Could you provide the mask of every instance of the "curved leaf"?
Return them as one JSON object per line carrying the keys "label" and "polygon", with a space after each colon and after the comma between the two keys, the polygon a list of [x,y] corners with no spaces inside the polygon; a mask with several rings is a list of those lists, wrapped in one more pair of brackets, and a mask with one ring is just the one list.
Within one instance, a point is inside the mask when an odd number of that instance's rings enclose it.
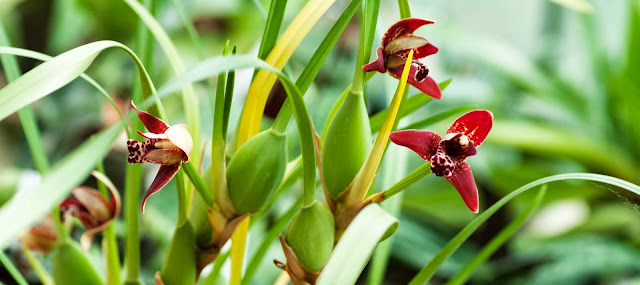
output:
{"label": "curved leaf", "polygon": [[528,190],[541,185],[556,181],[567,180],[584,180],[598,182],[621,188],[640,197],[640,186],[634,184],[614,177],[604,175],[587,173],[569,173],[550,176],[536,180],[517,189],[497,202],[473,220],[454,237],[435,257],[411,280],[410,285],[425,284],[433,275],[444,261],[476,230],[490,217],[503,206],[512,199],[522,193]]}

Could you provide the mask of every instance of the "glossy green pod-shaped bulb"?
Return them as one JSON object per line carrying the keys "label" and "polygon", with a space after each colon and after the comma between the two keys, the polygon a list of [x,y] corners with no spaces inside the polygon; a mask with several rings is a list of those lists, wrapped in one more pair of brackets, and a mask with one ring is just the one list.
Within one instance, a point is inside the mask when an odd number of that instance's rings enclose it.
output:
{"label": "glossy green pod-shaped bulb", "polygon": [[303,207],[295,214],[290,223],[285,234],[285,239],[287,243],[292,249],[299,261],[307,269],[313,272],[317,272],[323,268],[327,262],[333,249],[335,236],[334,234],[335,228],[333,215],[327,206],[319,202],[315,201],[308,207]]}
{"label": "glossy green pod-shaped bulb", "polygon": [[50,254],[52,266],[52,274],[55,284],[101,284],[103,283],[95,269],[79,247],[75,242],[63,242],[54,247]]}
{"label": "glossy green pod-shaped bulb", "polygon": [[192,224],[188,221],[182,225],[175,229],[160,275],[164,285],[194,284],[196,281],[196,271],[197,267],[196,262],[196,248]]}
{"label": "glossy green pod-shaped bulb", "polygon": [[229,194],[230,199],[237,214],[253,213],[259,210],[278,186],[282,180],[286,169],[287,161],[287,157],[286,138],[284,134],[270,129],[257,134],[248,140],[237,150],[229,163],[226,175]]}
{"label": "glossy green pod-shaped bulb", "polygon": [[364,163],[371,147],[371,135],[369,119],[362,94],[349,93],[330,123],[323,141],[321,160],[323,177],[328,192],[331,197],[335,198],[343,192],[350,184]]}

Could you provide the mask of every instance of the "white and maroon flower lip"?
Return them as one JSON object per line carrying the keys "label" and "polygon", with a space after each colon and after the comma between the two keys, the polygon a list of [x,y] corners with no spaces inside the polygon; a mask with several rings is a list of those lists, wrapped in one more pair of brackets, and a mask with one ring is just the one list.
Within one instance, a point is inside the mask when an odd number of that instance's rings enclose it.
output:
{"label": "white and maroon flower lip", "polygon": [[434,99],[441,99],[441,92],[437,84],[432,78],[428,76],[429,71],[427,67],[417,60],[438,52],[438,48],[428,42],[425,38],[413,35],[415,30],[424,25],[433,24],[433,21],[415,18],[407,18],[396,23],[389,28],[383,37],[381,46],[376,50],[377,59],[370,63],[363,66],[364,72],[377,71],[383,73],[388,72],[395,78],[400,79],[404,65],[409,53],[412,49],[414,53],[410,73],[407,82]]}
{"label": "white and maroon flower lip", "polygon": [[149,162],[161,165],[156,177],[147,191],[143,200],[142,207],[143,212],[148,197],[161,189],[173,178],[180,168],[182,162],[188,162],[193,149],[193,140],[187,129],[186,124],[178,124],[170,126],[160,119],[146,112],[139,110],[131,100],[130,107],[134,110],[149,132],[144,133],[139,131],[137,133],[148,140],[142,142],[134,140],[128,140],[127,145],[129,152],[128,163],[140,163]]}
{"label": "white and maroon flower lip", "polygon": [[478,212],[478,190],[470,166],[466,161],[467,157],[477,154],[476,148],[482,144],[491,129],[493,121],[493,116],[491,112],[486,110],[477,110],[465,114],[455,120],[448,130],[444,138],[431,131],[413,130],[404,130],[391,133],[389,137],[396,144],[410,148],[424,159],[430,162],[430,168],[434,175],[447,179],[458,191],[469,209],[474,212]]}

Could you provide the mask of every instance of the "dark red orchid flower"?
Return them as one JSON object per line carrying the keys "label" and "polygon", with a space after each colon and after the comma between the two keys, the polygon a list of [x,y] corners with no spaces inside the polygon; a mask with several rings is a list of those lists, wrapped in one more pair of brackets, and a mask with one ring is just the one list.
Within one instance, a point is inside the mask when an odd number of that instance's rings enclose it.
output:
{"label": "dark red orchid flower", "polygon": [[136,111],[139,118],[150,132],[150,133],[137,132],[148,140],[142,142],[134,140],[128,140],[127,145],[130,153],[128,157],[128,162],[132,164],[148,162],[161,165],[157,174],[154,180],[145,194],[142,204],[143,214],[147,198],[158,191],[163,187],[173,178],[180,168],[182,162],[188,162],[193,148],[193,140],[187,129],[186,124],[179,124],[170,126],[160,119],[146,112],[138,110],[132,100],[130,103],[131,108]]}
{"label": "dark red orchid flower", "polygon": [[57,243],[58,236],[55,227],[53,219],[50,213],[38,222],[38,224],[32,227],[21,235],[20,234],[19,241],[31,251],[38,251],[46,254],[46,253],[50,252]]}
{"label": "dark red orchid flower", "polygon": [[396,23],[389,28],[383,37],[382,42],[382,47],[377,48],[377,60],[363,66],[364,72],[377,71],[384,73],[388,71],[394,78],[400,79],[407,58],[410,51],[414,51],[412,63],[409,75],[407,82],[434,99],[441,99],[441,91],[438,85],[432,78],[428,76],[429,71],[425,65],[418,61],[418,59],[437,53],[438,49],[424,38],[413,35],[413,32],[421,26],[434,23],[434,21],[412,18],[407,18]]}
{"label": "dark red orchid flower", "polygon": [[472,172],[466,158],[477,153],[476,148],[482,144],[492,127],[493,119],[492,112],[485,110],[475,110],[461,116],[449,127],[443,139],[435,132],[419,130],[409,130],[397,131],[390,134],[390,139],[396,144],[410,148],[424,159],[430,162],[430,168],[433,174],[446,179],[455,187],[470,210],[477,214],[478,210],[478,190]]}
{"label": "dark red orchid flower", "polygon": [[59,204],[60,210],[63,216],[70,215],[80,220],[87,230],[81,237],[81,246],[86,251],[90,246],[94,236],[99,232],[105,229],[111,221],[115,220],[119,216],[121,203],[119,193],[113,184],[107,177],[100,173],[95,171],[91,174],[106,185],[110,192],[111,198],[108,202],[105,197],[97,190],[83,186],[72,189],[72,193],[73,197],[68,198]]}

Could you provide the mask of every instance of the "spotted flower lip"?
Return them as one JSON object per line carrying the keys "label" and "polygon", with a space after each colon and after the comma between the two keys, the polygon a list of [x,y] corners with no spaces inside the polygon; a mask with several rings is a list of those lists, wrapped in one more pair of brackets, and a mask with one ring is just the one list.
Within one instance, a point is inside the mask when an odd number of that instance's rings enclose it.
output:
{"label": "spotted flower lip", "polygon": [[429,71],[427,67],[418,60],[419,59],[437,53],[438,49],[424,38],[413,35],[413,32],[421,26],[435,23],[434,21],[415,18],[407,18],[396,23],[389,28],[383,37],[382,42],[382,46],[376,50],[377,60],[363,66],[364,72],[377,71],[384,73],[388,71],[394,78],[400,79],[403,69],[404,64],[410,51],[413,49],[414,53],[411,68],[407,82],[434,99],[440,99],[442,95],[439,87],[435,81],[428,75]]}
{"label": "spotted flower lip", "polygon": [[178,124],[170,126],[160,119],[146,112],[139,110],[131,100],[130,107],[134,110],[149,132],[147,133],[137,132],[142,136],[148,140],[142,142],[134,140],[128,140],[127,144],[129,152],[128,161],[130,164],[149,162],[161,165],[156,176],[145,195],[142,204],[143,214],[147,198],[161,189],[173,178],[180,168],[182,162],[188,162],[193,148],[193,140],[187,129],[186,124]]}
{"label": "spotted flower lip", "polygon": [[449,127],[444,138],[433,132],[420,130],[407,130],[392,132],[389,137],[394,143],[409,148],[426,160],[430,162],[430,167],[433,174],[446,179],[455,187],[470,210],[477,214],[478,210],[478,190],[470,166],[466,161],[467,157],[477,154],[477,149],[485,139],[492,127],[493,121],[493,116],[491,112],[486,110],[475,110],[461,116]]}

